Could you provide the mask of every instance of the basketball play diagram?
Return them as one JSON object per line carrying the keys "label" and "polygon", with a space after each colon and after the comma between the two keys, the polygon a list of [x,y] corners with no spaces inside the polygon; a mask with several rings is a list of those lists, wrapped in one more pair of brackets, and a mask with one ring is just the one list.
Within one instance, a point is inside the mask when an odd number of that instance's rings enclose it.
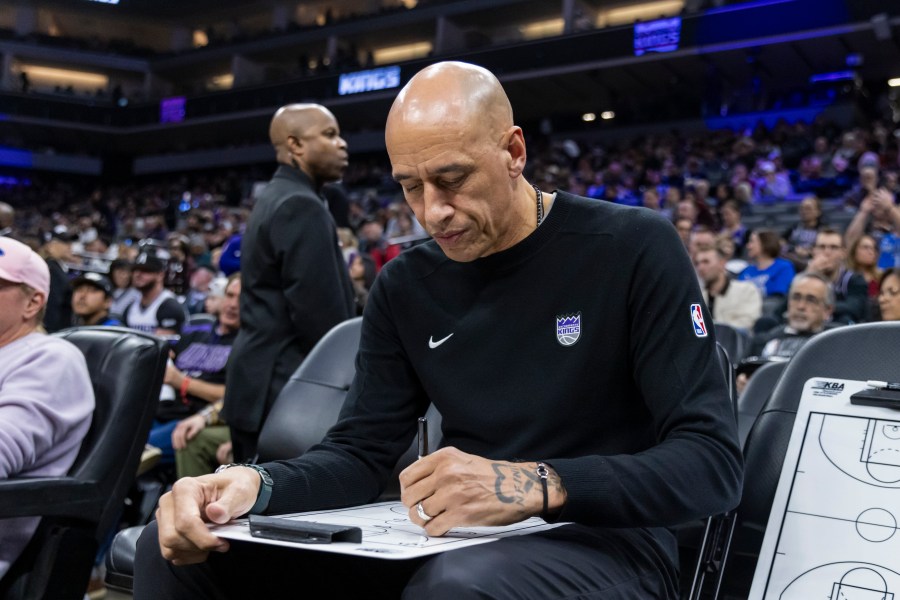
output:
{"label": "basketball play diagram", "polygon": [[785,600],[900,600],[900,413],[886,409],[850,405],[848,396],[866,386],[863,382],[845,381],[845,392],[832,398],[806,397],[811,388],[811,379],[806,386],[783,469],[750,597]]}

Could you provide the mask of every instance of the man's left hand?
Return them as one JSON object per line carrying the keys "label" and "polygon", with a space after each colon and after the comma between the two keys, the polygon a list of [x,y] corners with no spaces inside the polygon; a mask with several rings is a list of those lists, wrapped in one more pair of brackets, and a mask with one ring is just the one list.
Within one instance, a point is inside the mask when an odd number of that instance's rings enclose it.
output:
{"label": "man's left hand", "polygon": [[[516,463],[490,460],[463,452],[448,446],[416,461],[400,474],[401,500],[409,509],[410,520],[423,527],[431,536],[441,536],[454,527],[473,526],[495,526],[515,523],[540,514],[543,508],[543,493],[536,462]],[[548,465],[548,508],[550,513],[559,511],[565,503],[566,493],[558,475]],[[419,502],[426,515],[433,518],[426,521],[419,516],[417,509]]]}

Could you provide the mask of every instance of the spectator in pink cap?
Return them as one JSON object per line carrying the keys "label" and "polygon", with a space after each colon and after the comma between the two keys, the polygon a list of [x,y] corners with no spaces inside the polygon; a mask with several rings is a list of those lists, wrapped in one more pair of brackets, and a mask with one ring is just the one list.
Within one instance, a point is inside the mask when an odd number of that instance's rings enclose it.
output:
{"label": "spectator in pink cap", "polygon": [[50,281],[49,269],[45,261],[25,244],[7,238],[0,241],[0,278],[8,282],[26,284],[35,291],[42,292],[43,296],[42,304],[46,303],[46,297],[49,293]]}
{"label": "spectator in pink cap", "polygon": [[[89,428],[94,407],[94,396],[85,360],[81,352],[69,342],[39,332],[49,290],[49,271],[46,262],[26,245],[7,237],[0,237],[0,479],[34,476],[58,476],[67,473]],[[39,518],[4,519],[0,528],[0,581],[4,577],[35,531]]]}

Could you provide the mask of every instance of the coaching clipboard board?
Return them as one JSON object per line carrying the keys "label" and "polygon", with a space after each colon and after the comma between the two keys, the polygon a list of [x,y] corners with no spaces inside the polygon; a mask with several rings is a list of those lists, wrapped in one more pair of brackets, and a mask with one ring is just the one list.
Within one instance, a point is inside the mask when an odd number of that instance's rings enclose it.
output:
{"label": "coaching clipboard board", "polygon": [[850,404],[850,395],[867,388],[866,382],[817,377],[806,381],[803,391],[749,596],[750,600],[900,600],[900,410]]}

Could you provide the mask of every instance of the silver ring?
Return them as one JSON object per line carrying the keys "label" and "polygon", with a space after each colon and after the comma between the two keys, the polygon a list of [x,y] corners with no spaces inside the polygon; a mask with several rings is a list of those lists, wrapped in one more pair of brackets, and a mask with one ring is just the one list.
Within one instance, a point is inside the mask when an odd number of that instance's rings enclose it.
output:
{"label": "silver ring", "polygon": [[420,501],[416,506],[416,511],[418,515],[422,520],[426,522],[430,521],[433,517],[428,515],[425,511]]}

